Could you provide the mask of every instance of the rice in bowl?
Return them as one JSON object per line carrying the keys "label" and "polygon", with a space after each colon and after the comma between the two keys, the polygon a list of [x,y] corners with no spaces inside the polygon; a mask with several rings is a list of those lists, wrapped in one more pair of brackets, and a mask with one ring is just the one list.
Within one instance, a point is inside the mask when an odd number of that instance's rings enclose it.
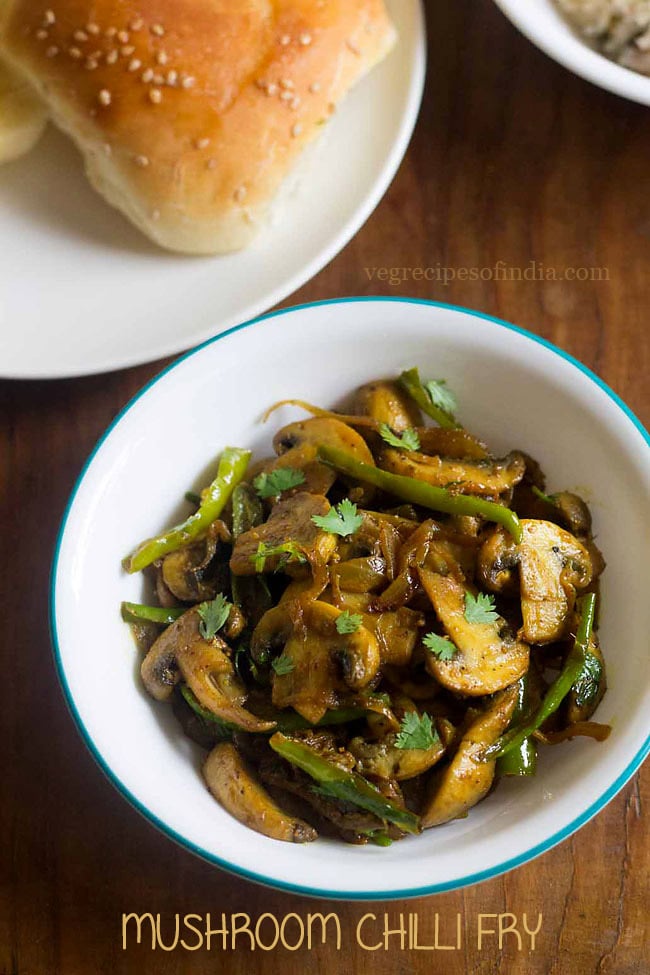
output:
{"label": "rice in bowl", "polygon": [[557,4],[578,31],[604,54],[623,66],[650,77],[650,0],[556,0]]}

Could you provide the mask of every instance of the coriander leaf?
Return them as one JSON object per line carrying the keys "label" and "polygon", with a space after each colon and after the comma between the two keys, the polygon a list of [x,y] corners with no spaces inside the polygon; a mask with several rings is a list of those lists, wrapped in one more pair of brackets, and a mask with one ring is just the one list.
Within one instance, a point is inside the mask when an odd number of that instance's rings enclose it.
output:
{"label": "coriander leaf", "polygon": [[228,619],[231,607],[231,603],[226,599],[222,593],[219,593],[214,600],[202,603],[198,608],[198,612],[201,618],[199,625],[199,631],[201,636],[206,640],[211,640],[224,625]]}
{"label": "coriander leaf", "polygon": [[260,542],[258,545],[257,552],[250,556],[255,568],[255,572],[259,574],[264,572],[265,565],[268,549],[264,542]]}
{"label": "coriander leaf", "polygon": [[535,486],[532,486],[532,490],[533,494],[541,500],[553,506],[557,506],[556,496],[546,494],[539,489]]}
{"label": "coriander leaf", "polygon": [[273,555],[278,554],[281,556],[278,568],[292,562],[303,564],[308,562],[306,555],[296,543],[292,542],[288,542],[269,550]]}
{"label": "coriander leaf", "polygon": [[326,516],[312,516],[312,521],[316,526],[329,533],[347,537],[355,533],[363,522],[363,516],[357,513],[357,506],[348,499],[344,499],[335,508],[331,508]]}
{"label": "coriander leaf", "polygon": [[494,596],[480,593],[475,597],[470,593],[466,593],[465,600],[465,608],[464,615],[467,623],[487,624],[496,622],[499,618],[499,614],[495,611],[495,601]]}
{"label": "coriander leaf", "polygon": [[346,610],[340,614],[336,620],[336,629],[339,634],[351,634],[357,631],[363,623],[363,618],[361,614],[353,614]]}
{"label": "coriander leaf", "polygon": [[433,404],[453,418],[457,408],[457,401],[453,392],[448,388],[445,380],[433,380],[424,384],[426,389]]}
{"label": "coriander leaf", "polygon": [[585,656],[584,667],[583,672],[573,686],[576,704],[581,707],[591,704],[596,698],[599,692],[603,668],[601,663],[594,653],[587,652]]}
{"label": "coriander leaf", "polygon": [[291,657],[283,653],[280,657],[276,658],[272,663],[272,667],[274,671],[278,676],[282,676],[290,674],[295,668],[295,664],[291,658]]}
{"label": "coriander leaf", "polygon": [[267,558],[280,555],[281,559],[278,567],[289,562],[293,562],[306,563],[308,560],[297,544],[292,542],[288,542],[277,546],[268,546],[263,542],[259,542],[257,551],[249,557],[254,564],[256,573],[264,573]]}
{"label": "coriander leaf", "polygon": [[264,499],[276,496],[284,492],[305,483],[305,476],[302,471],[289,467],[277,469],[267,473],[262,473],[254,480],[253,484],[256,491],[259,496]]}
{"label": "coriander leaf", "polygon": [[409,451],[417,451],[420,447],[420,439],[416,430],[412,428],[406,429],[401,436],[396,435],[391,429],[387,423],[381,423],[379,429],[382,439],[392,447]]}
{"label": "coriander leaf", "polygon": [[426,713],[420,716],[415,712],[409,712],[404,717],[400,726],[400,731],[396,738],[395,747],[399,749],[411,749],[424,750],[429,748],[435,744],[439,737],[437,731],[433,728],[430,716]]}
{"label": "coriander leaf", "polygon": [[423,645],[441,661],[448,661],[452,659],[457,652],[457,647],[448,639],[432,632],[427,634],[423,639]]}

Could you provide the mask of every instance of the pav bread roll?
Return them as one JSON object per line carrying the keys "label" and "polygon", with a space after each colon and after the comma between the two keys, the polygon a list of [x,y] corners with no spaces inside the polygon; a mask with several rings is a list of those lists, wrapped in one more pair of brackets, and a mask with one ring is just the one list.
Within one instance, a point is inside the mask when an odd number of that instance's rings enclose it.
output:
{"label": "pav bread roll", "polygon": [[224,253],[245,247],[256,234],[273,199],[308,143],[315,139],[341,99],[394,45],[396,34],[382,0],[69,0],[0,0],[0,54],[40,92],[53,119],[80,147],[92,185],[156,243],[171,250],[197,254]]}
{"label": "pav bread roll", "polygon": [[46,125],[47,117],[45,107],[26,81],[0,62],[0,164],[15,160],[29,151],[39,139]]}

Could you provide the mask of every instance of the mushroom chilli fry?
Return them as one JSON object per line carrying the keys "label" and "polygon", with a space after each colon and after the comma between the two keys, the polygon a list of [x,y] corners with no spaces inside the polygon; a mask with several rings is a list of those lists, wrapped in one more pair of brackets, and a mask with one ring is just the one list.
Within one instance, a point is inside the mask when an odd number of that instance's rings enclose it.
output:
{"label": "mushroom chilli fry", "polygon": [[123,564],[129,573],[144,568],[157,598],[123,604],[122,613],[146,651],[141,664],[142,683],[155,702],[170,702],[184,732],[207,752],[202,773],[212,796],[239,822],[271,838],[294,843],[310,842],[322,835],[357,844],[383,845],[466,816],[507,775],[524,780],[535,774],[538,750],[582,735],[604,741],[610,729],[591,720],[606,691],[605,659],[597,634],[598,579],[606,564],[593,539],[591,513],[580,496],[565,490],[548,494],[542,467],[521,449],[497,454],[458,421],[456,398],[443,379],[426,378],[413,368],[392,379],[378,379],[353,392],[340,413],[291,399],[268,411],[302,409],[312,416],[293,419],[273,437],[274,455],[253,460],[246,448],[223,450],[215,481],[190,499],[193,509],[183,523],[136,547]]}

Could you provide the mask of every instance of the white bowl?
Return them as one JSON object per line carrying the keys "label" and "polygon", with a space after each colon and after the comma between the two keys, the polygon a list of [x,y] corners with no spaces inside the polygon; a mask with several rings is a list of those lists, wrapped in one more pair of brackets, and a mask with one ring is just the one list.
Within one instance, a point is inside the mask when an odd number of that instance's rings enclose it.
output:
{"label": "white bowl", "polygon": [[650,106],[650,78],[617,64],[589,46],[589,42],[581,38],[552,0],[495,0],[496,4],[520,31],[549,56],[573,72],[598,86],[635,102]]}
{"label": "white bowl", "polygon": [[[229,331],[178,361],[147,386],[117,418],[95,450],[78,481],[65,516],[54,560],[51,613],[56,660],[67,699],[87,745],[114,784],[148,819],[190,850],[245,877],[301,893],[347,899],[404,897],[438,892],[481,881],[526,862],[566,838],[600,810],[635,772],[650,749],[647,720],[650,709],[650,601],[647,597],[648,506],[650,471],[648,436],[623,403],[592,373],[550,344],[506,324],[466,310],[420,302],[362,299],[293,308]],[[185,490],[205,484],[221,449],[230,443],[268,451],[271,435],[297,411],[284,409],[265,427],[259,416],[273,401],[292,396],[332,405],[359,384],[417,363],[426,376],[445,377],[458,394],[463,424],[486,439],[497,452],[520,446],[541,461],[551,489],[575,488],[588,498],[608,567],[604,576],[601,638],[609,668],[609,689],[597,716],[614,728],[607,743],[579,740],[543,752],[536,779],[505,782],[467,818],[389,847],[353,847],[325,839],[302,847],[272,841],[235,822],[207,793],[199,773],[200,751],[185,738],[167,705],[157,705],[145,695],[138,678],[138,656],[128,628],[120,619],[119,602],[142,597],[142,580],[122,573],[119,560],[142,538],[158,532],[178,516]]]}

